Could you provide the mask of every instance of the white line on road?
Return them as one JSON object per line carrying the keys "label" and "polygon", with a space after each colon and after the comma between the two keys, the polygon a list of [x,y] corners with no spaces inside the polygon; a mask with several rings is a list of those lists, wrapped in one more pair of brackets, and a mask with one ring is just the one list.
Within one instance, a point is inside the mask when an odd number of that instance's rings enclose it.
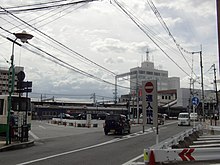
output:
{"label": "white line on road", "polygon": [[34,132],[29,131],[29,133],[35,140],[40,139],[40,138],[33,133]]}
{"label": "white line on road", "polygon": [[144,156],[142,155],[144,154],[140,155],[134,158],[123,164],[121,165],[130,165],[134,163],[134,161],[139,159]]}
{"label": "white line on road", "polygon": [[45,129],[47,129],[43,126],[39,125],[40,128]]}
{"label": "white line on road", "polygon": [[[123,164],[121,165],[133,165],[138,164],[138,165],[141,163],[139,162],[134,162],[134,161],[139,159],[139,158],[143,157],[143,154],[140,155],[134,158]],[[165,126],[159,128],[161,129],[165,129],[168,127],[163,127],[169,125],[176,123],[178,122],[176,121],[173,122],[170,122],[163,125]],[[152,128],[149,128],[153,130],[154,130],[153,126]],[[151,131],[149,129],[146,131]]]}
{"label": "white line on road", "polygon": [[[132,136],[128,138],[117,138],[109,141],[94,145],[83,148],[78,149],[74,150],[61,153],[45,157],[29,161],[17,164],[18,165],[24,165],[37,162],[53,158],[69,154],[78,152],[90,149],[99,147],[105,145],[120,141],[126,140],[127,139],[134,138],[135,136],[132,137]],[[153,132],[151,131],[147,132],[146,132],[141,135],[145,135]],[[139,134],[138,136],[140,136]]]}

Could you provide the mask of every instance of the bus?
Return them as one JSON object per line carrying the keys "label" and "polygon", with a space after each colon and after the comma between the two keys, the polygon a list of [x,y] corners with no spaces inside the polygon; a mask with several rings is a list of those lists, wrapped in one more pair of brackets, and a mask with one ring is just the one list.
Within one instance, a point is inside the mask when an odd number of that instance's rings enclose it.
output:
{"label": "bus", "polygon": [[[11,111],[13,111],[15,120],[15,126],[17,126],[17,128],[20,128],[25,125],[24,124],[28,127],[29,131],[31,127],[31,108],[30,98],[26,97],[22,97],[16,96],[12,95],[14,96],[11,96]],[[8,106],[9,96],[7,95],[0,95],[0,134],[5,134],[7,131],[7,124],[8,110]]]}

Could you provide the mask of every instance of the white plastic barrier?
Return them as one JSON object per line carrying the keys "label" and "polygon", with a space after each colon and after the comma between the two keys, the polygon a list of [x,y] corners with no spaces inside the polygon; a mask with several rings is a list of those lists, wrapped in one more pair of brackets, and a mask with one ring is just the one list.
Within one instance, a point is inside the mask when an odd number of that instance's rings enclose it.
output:
{"label": "white plastic barrier", "polygon": [[[173,145],[177,145],[179,142],[179,141],[183,141],[185,137],[188,137],[195,132],[203,129],[203,126],[200,124],[194,128],[186,130],[166,140],[161,142],[157,145],[153,146],[149,149],[144,149],[144,160],[145,164],[149,164],[151,165],[155,164],[155,162],[177,161],[184,161],[195,160],[195,159],[192,155],[195,149],[189,149],[191,148],[185,149],[171,149],[172,144]],[[215,160],[213,159],[202,159],[205,160]]]}
{"label": "white plastic barrier", "polygon": [[153,164],[163,162],[167,162],[190,161],[195,161],[214,160],[219,160],[220,150],[220,148],[216,148],[193,148],[175,149],[158,149],[144,150],[144,161],[146,165],[146,163]]}
{"label": "white plastic barrier", "polygon": [[194,132],[198,131],[202,129],[202,125],[198,124],[200,125],[197,125],[194,129],[192,128],[179,133],[179,134],[176,135],[165,140],[161,142],[157,145],[152,146],[151,148],[156,149],[167,149],[171,147],[172,145],[176,145],[180,142],[178,141],[183,141],[185,137],[187,137],[193,133]]}
{"label": "white plastic barrier", "polygon": [[103,127],[103,125],[104,121],[102,120],[91,120],[91,121],[90,125],[88,125],[86,120],[82,120],[66,119],[56,118],[52,118],[51,123],[53,124],[57,124],[66,125],[78,127],[80,126],[81,127]]}

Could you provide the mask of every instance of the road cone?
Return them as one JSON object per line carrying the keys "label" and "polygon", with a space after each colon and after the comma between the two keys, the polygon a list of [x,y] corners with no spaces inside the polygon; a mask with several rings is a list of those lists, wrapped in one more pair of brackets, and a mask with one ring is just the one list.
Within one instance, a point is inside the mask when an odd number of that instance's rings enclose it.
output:
{"label": "road cone", "polygon": [[155,160],[154,154],[153,150],[151,150],[149,158],[149,162],[148,165],[156,165]]}

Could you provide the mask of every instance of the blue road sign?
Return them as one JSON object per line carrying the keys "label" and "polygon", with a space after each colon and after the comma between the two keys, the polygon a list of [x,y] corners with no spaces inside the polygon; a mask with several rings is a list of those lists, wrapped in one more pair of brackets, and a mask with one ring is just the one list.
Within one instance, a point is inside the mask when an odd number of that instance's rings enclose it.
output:
{"label": "blue road sign", "polygon": [[198,105],[199,103],[199,98],[197,97],[193,97],[192,100],[192,104],[194,105]]}

